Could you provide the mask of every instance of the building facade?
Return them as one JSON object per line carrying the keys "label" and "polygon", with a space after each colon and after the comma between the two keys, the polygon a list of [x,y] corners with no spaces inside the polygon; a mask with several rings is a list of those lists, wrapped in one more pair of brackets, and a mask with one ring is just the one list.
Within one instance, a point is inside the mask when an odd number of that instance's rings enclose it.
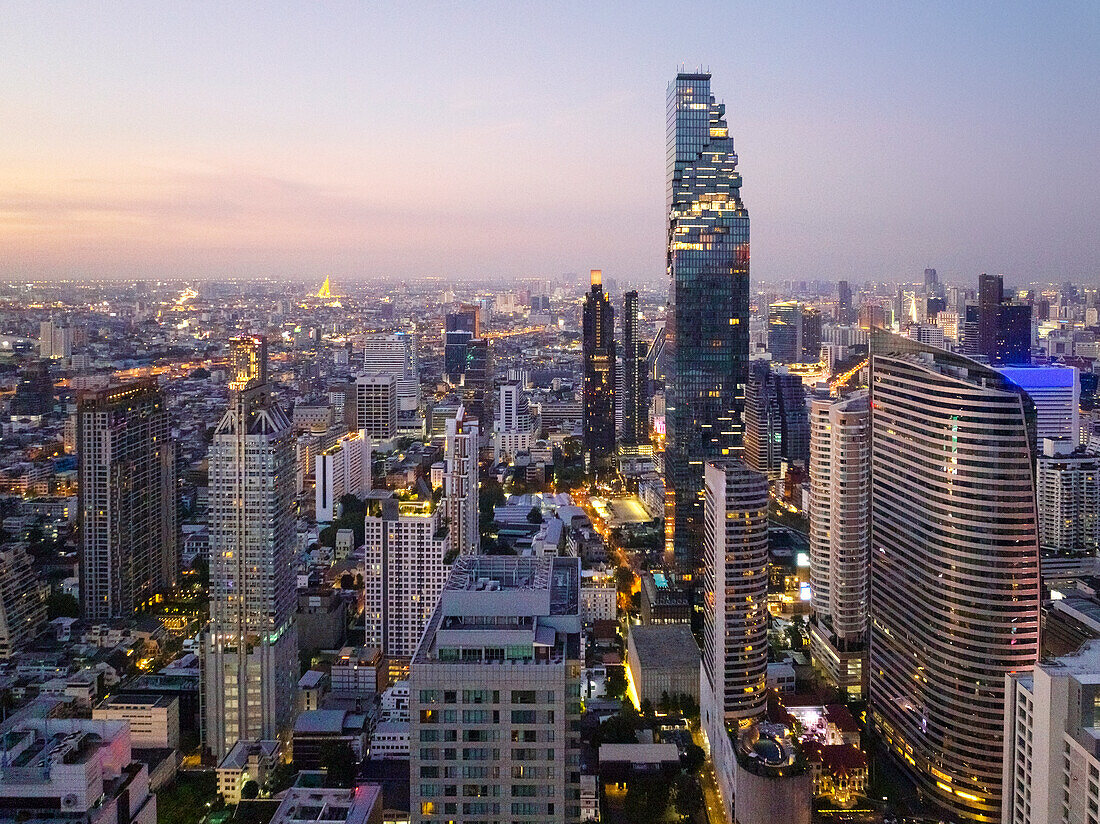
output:
{"label": "building facade", "polygon": [[364,432],[370,437],[373,443],[382,443],[393,439],[397,433],[398,393],[398,377],[391,373],[378,373],[371,375],[361,375],[356,380],[355,387],[356,409],[356,430]]}
{"label": "building facade", "polygon": [[576,558],[535,559],[512,556],[461,556],[457,561],[410,665],[410,819],[418,824],[471,824],[482,821],[537,822],[580,822],[580,739],[576,726],[580,719],[583,658],[579,597],[580,563]]}
{"label": "building facade", "polygon": [[1040,546],[1045,553],[1096,555],[1100,549],[1100,456],[1084,447],[1076,447],[1072,441],[1047,438],[1042,440],[1042,452],[1037,461],[1037,492]]}
{"label": "building facade", "polygon": [[46,606],[41,596],[30,556],[21,549],[14,548],[9,550],[0,551],[0,661],[6,661],[13,652],[31,642],[45,629],[47,616]]}
{"label": "building facade", "polygon": [[81,595],[84,618],[96,620],[128,616],[143,608],[158,594],[175,584],[178,569],[175,455],[164,396],[153,378],[80,394],[77,409],[77,438],[81,535]]}
{"label": "building facade", "polygon": [[666,543],[680,564],[690,567],[700,563],[705,461],[733,454],[741,445],[743,408],[749,346],[749,217],[739,194],[742,181],[723,106],[710,93],[710,73],[680,73],[667,89],[667,145],[666,210],[668,217],[667,264],[670,288],[663,359],[667,368],[665,473],[669,497],[666,509]]}
{"label": "building facade", "polygon": [[870,720],[901,765],[911,772],[924,794],[958,820],[992,822],[1000,818],[1006,675],[1027,670],[1039,659],[1039,560],[1034,471],[1034,406],[1024,392],[993,370],[967,358],[879,332],[872,339],[871,385],[872,425],[872,502],[870,676]]}
{"label": "building facade", "polygon": [[216,429],[209,453],[210,622],[205,642],[205,742],[219,760],[240,740],[274,739],[291,725],[298,671],[298,650],[295,624],[296,588],[293,561],[295,534],[295,459],[291,422],[274,398],[266,377],[266,344],[262,338],[246,337],[231,341],[234,369],[228,409]]}

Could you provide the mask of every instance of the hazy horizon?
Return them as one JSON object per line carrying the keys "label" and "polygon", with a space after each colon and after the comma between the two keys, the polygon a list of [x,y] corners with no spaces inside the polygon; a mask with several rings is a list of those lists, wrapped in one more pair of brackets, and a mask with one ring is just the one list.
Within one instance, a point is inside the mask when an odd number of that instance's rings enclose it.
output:
{"label": "hazy horizon", "polygon": [[1004,273],[1007,284],[1098,280],[1100,253],[1094,218],[1100,211],[1100,114],[1094,104],[1100,72],[1100,5],[1090,3],[902,6],[696,3],[636,5],[444,4],[373,11],[355,3],[234,5],[122,3],[110,6],[8,3],[0,57],[7,90],[0,102],[0,254],[5,279],[235,279],[262,276],[300,281],[440,278],[509,282],[601,268],[609,278],[658,286],[664,281],[665,86],[681,65],[709,67],[738,149],[752,231],[754,283],[794,280],[918,280],[926,265],[956,283],[975,283],[979,272]]}

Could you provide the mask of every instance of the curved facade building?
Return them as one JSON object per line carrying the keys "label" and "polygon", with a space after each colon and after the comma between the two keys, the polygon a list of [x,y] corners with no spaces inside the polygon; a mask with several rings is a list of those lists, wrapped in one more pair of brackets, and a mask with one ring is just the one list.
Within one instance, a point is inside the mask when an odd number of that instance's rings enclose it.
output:
{"label": "curved facade building", "polygon": [[994,370],[963,357],[879,332],[872,340],[872,491],[870,696],[872,722],[888,746],[911,772],[927,795],[957,820],[989,822],[1000,821],[1006,676],[1026,671],[1037,661],[1039,645],[1039,560],[1034,475],[1035,409],[1027,395]]}

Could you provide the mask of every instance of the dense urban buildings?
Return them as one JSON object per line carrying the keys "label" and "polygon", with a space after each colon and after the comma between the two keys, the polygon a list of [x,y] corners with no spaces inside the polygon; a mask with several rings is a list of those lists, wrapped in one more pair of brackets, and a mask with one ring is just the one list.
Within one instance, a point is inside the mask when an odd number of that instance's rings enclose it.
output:
{"label": "dense urban buildings", "polygon": [[80,395],[77,410],[77,442],[82,543],[81,558],[81,587],[83,614],[92,620],[131,616],[149,604],[153,598],[175,584],[178,565],[177,551],[175,450],[169,435],[169,421],[164,397],[154,380],[141,380]]}
{"label": "dense urban buildings", "polygon": [[463,556],[457,559],[411,663],[409,677],[411,732],[410,774],[412,820],[424,824],[494,820],[518,822],[580,822],[578,727],[581,709],[580,561],[575,558],[536,559],[511,557]]}
{"label": "dense urban buildings", "polygon": [[902,766],[908,766],[926,795],[959,820],[994,821],[1000,817],[1006,677],[1033,667],[1039,655],[1039,560],[1034,472],[1034,407],[1027,395],[990,368],[970,359],[879,332],[872,340],[871,387],[872,423],[870,719]]}
{"label": "dense urban buildings", "polygon": [[704,462],[733,454],[741,446],[744,393],[748,365],[749,309],[749,217],[740,196],[741,178],[724,108],[711,94],[709,73],[680,73],[668,87],[666,207],[668,215],[668,241],[669,305],[666,320],[666,358],[668,363],[665,472],[669,498],[666,514],[666,534],[677,561],[688,567],[701,562]]}
{"label": "dense urban buildings", "polygon": [[294,693],[298,671],[298,651],[294,615],[296,593],[293,566],[295,464],[290,421],[273,397],[267,374],[267,342],[261,337],[241,337],[231,341],[232,376],[229,407],[216,429],[210,449],[210,622],[205,644],[205,743],[220,760],[239,740],[273,739],[287,730],[294,711]]}
{"label": "dense urban buildings", "polygon": [[582,342],[584,357],[583,397],[584,411],[584,445],[586,457],[594,467],[603,467],[609,464],[615,448],[616,372],[616,354],[613,304],[603,289],[600,270],[591,270],[591,290],[586,295],[583,309]]}

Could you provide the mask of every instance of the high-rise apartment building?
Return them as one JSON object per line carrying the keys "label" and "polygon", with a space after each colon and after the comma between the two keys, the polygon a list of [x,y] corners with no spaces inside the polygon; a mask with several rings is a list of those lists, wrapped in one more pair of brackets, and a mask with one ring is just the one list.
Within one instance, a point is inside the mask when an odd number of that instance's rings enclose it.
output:
{"label": "high-rise apartment building", "polygon": [[1100,819],[1100,749],[1096,746],[1100,733],[1100,641],[1091,640],[1075,653],[1038,663],[1032,670],[1009,675],[1006,695],[1003,809],[1001,819],[1002,824],[1092,824]]}
{"label": "high-rise apartment building", "polygon": [[1100,550],[1100,456],[1070,440],[1045,438],[1042,442],[1042,451],[1037,462],[1037,491],[1040,545],[1044,552],[1097,554]]}
{"label": "high-rise apartment building", "polygon": [[1037,416],[1037,440],[1046,438],[1067,439],[1076,443],[1080,436],[1080,381],[1078,367],[1052,364],[1046,365],[1008,366],[998,367],[999,371],[1015,384],[1025,390],[1035,404]]}
{"label": "high-rise apartment building", "polygon": [[708,462],[705,471],[706,490],[704,524],[705,539],[703,582],[703,646],[701,659],[700,700],[701,725],[707,736],[722,794],[728,806],[735,790],[733,740],[740,729],[760,719],[766,707],[768,545],[767,522],[768,498],[767,479],[739,460]]}
{"label": "high-rise apartment building", "polygon": [[749,216],[741,199],[737,157],[725,118],[725,107],[710,94],[710,73],[680,73],[667,89],[667,168],[666,209],[668,216],[667,266],[670,282],[664,360],[667,366],[665,473],[669,494],[666,509],[666,542],[680,564],[693,566],[699,563],[705,462],[733,454],[741,447],[743,403],[749,352]]}
{"label": "high-rise apartment building", "polygon": [[647,343],[639,335],[639,315],[638,293],[632,290],[625,293],[623,303],[622,328],[623,332],[622,377],[623,391],[621,395],[622,421],[622,439],[624,444],[631,446],[649,443],[648,404],[648,376],[646,367]]}
{"label": "high-rise apartment building", "polygon": [[398,392],[398,378],[392,372],[358,376],[355,385],[356,411],[356,430],[365,432],[371,439],[373,443],[383,443],[393,439],[397,432]]}
{"label": "high-rise apartment building", "polygon": [[444,500],[452,548],[461,554],[477,553],[480,549],[478,488],[479,484],[478,447],[480,430],[479,421],[469,415],[464,407],[460,407],[455,417],[446,421],[444,493]]}
{"label": "high-rise apartment building", "polygon": [[394,334],[367,334],[362,337],[363,355],[363,372],[370,375],[387,373],[397,376],[398,405],[401,411],[412,411],[418,408],[420,400],[419,355],[418,336],[411,333],[398,333]]}
{"label": "high-rise apartment building", "polygon": [[21,549],[0,550],[0,661],[6,661],[14,651],[33,641],[46,627],[47,612],[45,603],[41,598],[30,556]]}
{"label": "high-rise apartment building", "polygon": [[783,365],[772,369],[766,361],[754,361],[750,366],[745,398],[744,425],[744,461],[754,470],[776,480],[780,474],[782,461],[805,466],[808,460],[810,431],[804,386],[799,376],[790,374]]}
{"label": "high-rise apartment building", "polygon": [[266,344],[263,338],[248,336],[231,340],[232,375],[229,406],[215,430],[209,454],[210,623],[205,643],[204,698],[206,744],[219,760],[241,739],[272,740],[288,729],[293,713],[298,670],[298,649],[295,623],[296,585],[293,562],[295,531],[295,454],[291,420],[277,403],[267,379]]}
{"label": "high-rise apartment building", "polygon": [[768,544],[767,525],[768,491],[766,478],[740,461],[707,462],[706,473],[704,599],[704,630],[703,669],[722,714],[721,721],[737,723],[754,719],[764,711],[767,659],[767,576]]}
{"label": "high-rise apartment building", "polygon": [[870,586],[870,409],[867,396],[860,394],[836,400],[827,396],[813,399],[811,407],[809,534],[812,616],[809,628],[811,654],[815,664],[833,684],[855,699],[862,698],[865,688]]}
{"label": "high-rise apartment building", "polygon": [[73,330],[69,327],[62,326],[52,321],[41,321],[40,326],[40,345],[39,356],[43,359],[62,359],[71,357],[73,346]]}
{"label": "high-rise apartment building", "polygon": [[586,296],[583,309],[583,334],[582,338],[584,362],[583,397],[583,439],[586,456],[593,466],[606,466],[613,454],[615,446],[616,370],[616,350],[614,336],[614,309],[602,286],[602,274],[600,270],[591,270],[591,287]]}
{"label": "high-rise apartment building", "polygon": [[580,822],[580,742],[577,727],[581,714],[583,651],[581,644],[580,563],[576,558],[532,558],[509,556],[459,556],[411,662],[409,675],[411,819],[419,824],[471,824],[485,821],[532,822]]}
{"label": "high-rise apartment building", "polygon": [[912,773],[923,793],[958,820],[992,822],[1000,818],[1006,676],[1028,670],[1039,657],[1039,560],[1034,472],[1034,407],[1028,396],[996,371],[967,358],[879,332],[872,337],[871,389],[872,423],[872,502],[870,674],[870,721],[902,765]]}
{"label": "high-rise apartment building", "polygon": [[537,437],[526,394],[520,382],[509,382],[500,385],[498,392],[498,400],[499,408],[496,422],[495,453],[496,460],[506,457],[511,459],[519,452],[529,450]]}
{"label": "high-rise apartment building", "polygon": [[81,595],[84,618],[100,620],[130,616],[148,605],[155,596],[175,584],[178,566],[175,455],[164,396],[154,379],[144,379],[96,391],[81,392],[77,407],[77,440],[81,536]]}
{"label": "high-rise apartment building", "polygon": [[371,487],[372,455],[371,438],[363,431],[346,435],[315,458],[315,517],[317,521],[332,521],[337,517],[340,498],[349,494],[362,498]]}
{"label": "high-rise apartment building", "polygon": [[445,562],[450,547],[449,530],[443,526],[443,509],[431,501],[399,501],[392,491],[378,490],[368,494],[368,511],[365,519],[364,602],[365,644],[380,649],[387,658],[408,659],[412,654],[435,606],[450,568]]}

